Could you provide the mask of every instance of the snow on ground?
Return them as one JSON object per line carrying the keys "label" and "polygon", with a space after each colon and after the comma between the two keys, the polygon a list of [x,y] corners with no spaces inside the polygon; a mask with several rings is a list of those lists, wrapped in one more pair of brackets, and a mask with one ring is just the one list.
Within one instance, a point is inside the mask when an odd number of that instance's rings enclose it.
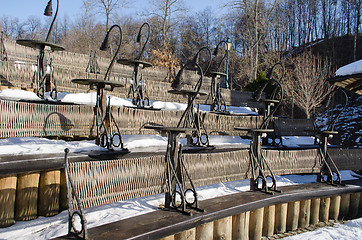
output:
{"label": "snow on ground", "polygon": [[334,226],[328,227],[319,228],[311,232],[307,232],[289,237],[283,238],[285,240],[301,240],[299,239],[308,240],[316,240],[314,239],[323,240],[352,240],[361,239],[362,233],[362,218],[351,220],[343,224],[335,224]]}

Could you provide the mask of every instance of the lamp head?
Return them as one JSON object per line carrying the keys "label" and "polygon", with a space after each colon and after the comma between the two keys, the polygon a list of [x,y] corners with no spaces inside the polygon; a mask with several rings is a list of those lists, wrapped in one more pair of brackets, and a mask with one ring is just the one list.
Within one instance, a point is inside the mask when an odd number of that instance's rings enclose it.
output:
{"label": "lamp head", "polygon": [[[139,31],[137,37],[136,41],[138,42],[136,43],[140,43],[141,37],[141,31]],[[140,30],[141,30],[141,29],[140,28]]]}
{"label": "lamp head", "polygon": [[47,16],[52,16],[52,0],[49,0],[47,5],[44,11],[44,15]]}
{"label": "lamp head", "polygon": [[108,31],[100,47],[100,50],[104,51],[105,50],[109,48],[109,33]]}
{"label": "lamp head", "polygon": [[172,88],[176,90],[181,90],[183,86],[183,76],[184,68],[181,68],[177,74],[171,85]]}
{"label": "lamp head", "polygon": [[214,50],[212,55],[215,56],[217,56],[219,49],[219,45],[217,45],[217,46]]}
{"label": "lamp head", "polygon": [[225,49],[226,51],[230,51],[232,47],[232,43],[230,38],[228,36],[225,43]]}

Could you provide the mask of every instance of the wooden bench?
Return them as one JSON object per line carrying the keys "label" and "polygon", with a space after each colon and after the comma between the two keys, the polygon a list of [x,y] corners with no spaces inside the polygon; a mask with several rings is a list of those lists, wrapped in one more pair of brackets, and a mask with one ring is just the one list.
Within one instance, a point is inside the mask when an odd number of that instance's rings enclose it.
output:
{"label": "wooden bench", "polygon": [[313,119],[300,119],[278,118],[274,118],[272,124],[271,124],[274,131],[271,135],[272,141],[271,145],[274,146],[284,146],[282,137],[293,136],[310,136],[315,137],[314,144],[316,147],[317,145],[317,141],[316,137],[317,131],[317,127],[316,127]]}
{"label": "wooden bench", "polygon": [[[315,124],[313,119],[291,119],[283,118],[273,119],[271,125],[274,130],[272,134],[272,145],[278,145],[284,147],[282,140],[282,136],[312,136],[315,138],[313,147],[317,147],[319,150],[319,162],[321,166],[320,174],[318,176],[318,181],[322,182],[326,182],[332,184],[336,183],[341,184],[341,177],[339,171],[331,157],[328,152],[328,139],[339,133],[333,129],[336,122],[342,113],[346,108],[348,101],[348,97],[346,93],[343,89],[339,89],[343,94],[345,99],[344,106],[340,109],[334,115],[327,126],[322,128],[318,128]],[[276,139],[279,139],[279,143],[276,142]],[[300,148],[304,148],[301,145]]]}

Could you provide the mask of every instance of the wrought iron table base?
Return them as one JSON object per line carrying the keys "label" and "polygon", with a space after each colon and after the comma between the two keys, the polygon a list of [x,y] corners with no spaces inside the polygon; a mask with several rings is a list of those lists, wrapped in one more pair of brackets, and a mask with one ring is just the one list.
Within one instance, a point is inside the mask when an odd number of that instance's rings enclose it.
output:
{"label": "wrought iron table base", "polygon": [[[161,126],[148,126],[148,125],[144,127],[148,129],[153,129],[157,131],[166,133],[168,138],[168,142],[165,159],[165,166],[166,164],[165,172],[166,176],[165,183],[166,188],[165,195],[165,199],[164,210],[173,210],[181,212],[185,214],[191,215],[191,212],[186,209],[192,209],[198,211],[203,211],[203,209],[199,208],[198,198],[196,190],[190,176],[184,163],[182,152],[182,145],[178,143],[177,139],[179,134],[195,130],[196,129],[188,128],[167,127]],[[190,187],[186,188],[186,181],[189,181]],[[192,195],[191,201],[188,195],[191,193]]]}
{"label": "wrought iron table base", "polygon": [[[251,134],[252,138],[250,145],[250,157],[252,172],[252,179],[250,179],[250,190],[257,191],[261,191],[267,193],[273,194],[275,192],[281,192],[277,188],[277,182],[274,174],[272,170],[264,157],[262,153],[261,142],[262,135],[271,133],[275,130],[271,129],[256,129],[238,128],[234,129],[242,131],[247,131]],[[272,185],[268,187],[268,179],[271,179]],[[270,172],[267,176],[266,171]],[[261,180],[261,186],[259,185]]]}
{"label": "wrought iron table base", "polygon": [[[327,150],[328,144],[328,140],[329,136],[338,134],[338,132],[336,131],[322,131],[318,134],[320,135],[319,152],[319,156],[321,165],[321,169],[320,172],[317,177],[317,181],[319,182],[326,183],[334,185],[338,185],[336,184],[342,185],[341,180],[341,176],[339,171],[333,160],[329,154]],[[336,179],[333,178],[336,177]]]}

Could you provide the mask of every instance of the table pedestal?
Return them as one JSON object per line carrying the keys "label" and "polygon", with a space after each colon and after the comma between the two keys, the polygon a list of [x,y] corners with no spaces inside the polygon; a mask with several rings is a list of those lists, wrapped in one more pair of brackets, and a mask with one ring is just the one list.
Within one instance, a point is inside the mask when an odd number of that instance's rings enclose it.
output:
{"label": "table pedestal", "polygon": [[198,147],[204,147],[202,148],[208,147],[212,149],[214,148],[209,145],[209,141],[208,134],[205,127],[204,122],[199,111],[199,109],[195,112],[195,100],[197,95],[206,95],[206,92],[200,92],[192,90],[187,90],[184,89],[180,90],[169,90],[168,93],[175,94],[187,96],[188,100],[188,104],[179,121],[177,127],[186,128],[194,128],[195,130],[189,135],[187,135],[187,145]]}
{"label": "table pedestal", "polygon": [[35,49],[39,49],[39,54],[37,57],[37,71],[35,80],[37,85],[37,96],[41,98],[41,99],[45,99],[45,91],[50,92],[51,99],[57,99],[57,87],[56,82],[54,78],[51,53],[54,51],[61,51],[66,50],[62,46],[52,43],[44,41],[38,40],[26,39],[16,40],[17,44],[18,44]]}
{"label": "table pedestal", "polygon": [[[275,130],[271,129],[254,129],[238,128],[234,129],[242,131],[247,131],[251,134],[252,138],[250,145],[250,157],[252,172],[252,178],[250,181],[250,190],[258,191],[262,191],[268,193],[273,193],[270,191],[279,192],[277,188],[275,175],[274,175],[272,170],[264,157],[262,153],[261,142],[262,135],[271,133]],[[271,186],[268,186],[268,180],[271,180]]]}
{"label": "table pedestal", "polygon": [[118,58],[117,63],[125,65],[133,66],[134,69],[133,74],[133,84],[132,82],[128,93],[128,97],[132,96],[132,103],[138,107],[138,108],[142,108],[150,105],[150,100],[148,95],[146,82],[145,82],[143,78],[142,69],[153,66],[151,65],[153,64],[143,61],[139,60],[123,59],[119,59]]}
{"label": "table pedestal", "polygon": [[[194,209],[198,211],[203,211],[199,206],[197,193],[183,160],[182,151],[182,145],[178,143],[177,139],[179,134],[189,132],[196,129],[188,128],[167,127],[161,126],[145,126],[146,129],[153,129],[159,132],[166,133],[168,138],[168,142],[165,159],[166,182],[165,183],[165,201],[164,208],[167,209],[179,211],[183,213],[192,214],[185,209],[189,208]],[[189,186],[186,186],[186,181],[189,182]]]}
{"label": "table pedestal", "polygon": [[317,179],[318,182],[324,182],[330,184],[341,184],[341,176],[339,171],[333,160],[327,151],[328,145],[328,138],[332,135],[336,135],[339,133],[336,131],[320,131],[322,132],[318,133],[320,139],[319,148],[319,156],[321,167],[320,173],[318,174]]}
{"label": "table pedestal", "polygon": [[226,104],[221,94],[220,84],[220,80],[218,80],[222,77],[225,77],[226,75],[225,73],[217,72],[211,72],[210,74],[212,78],[211,83],[211,89],[209,97],[211,100],[210,108],[210,112],[221,113],[226,114],[228,113]]}
{"label": "table pedestal", "polygon": [[95,86],[97,88],[96,111],[96,116],[97,136],[95,141],[96,145],[99,145],[110,150],[114,150],[114,146],[115,148],[121,147],[121,151],[128,152],[128,150],[124,148],[123,142],[118,125],[115,120],[112,111],[110,103],[110,97],[107,105],[107,101],[105,88],[108,87],[112,90],[116,87],[120,87],[124,86],[122,83],[110,81],[94,79],[73,79],[72,82],[83,85]]}

